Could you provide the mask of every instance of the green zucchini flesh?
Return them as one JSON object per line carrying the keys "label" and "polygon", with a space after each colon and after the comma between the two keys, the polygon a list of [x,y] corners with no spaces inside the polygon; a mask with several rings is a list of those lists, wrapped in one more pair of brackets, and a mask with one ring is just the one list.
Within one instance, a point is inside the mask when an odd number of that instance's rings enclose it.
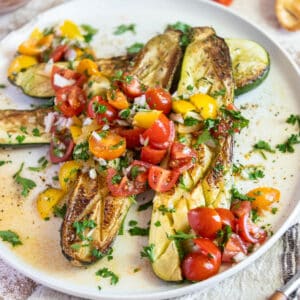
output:
{"label": "green zucchini flesh", "polygon": [[270,60],[268,52],[260,45],[250,40],[240,39],[230,39],[225,39],[230,50],[230,54],[232,63],[233,74],[235,83],[235,96],[237,96],[247,92],[253,89],[262,83],[267,76],[269,72],[270,68]]}

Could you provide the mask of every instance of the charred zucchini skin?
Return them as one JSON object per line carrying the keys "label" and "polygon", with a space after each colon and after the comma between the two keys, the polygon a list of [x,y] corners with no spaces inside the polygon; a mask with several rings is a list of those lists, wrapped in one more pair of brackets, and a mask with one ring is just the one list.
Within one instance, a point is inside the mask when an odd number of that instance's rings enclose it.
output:
{"label": "charred zucchini skin", "polygon": [[[18,147],[37,146],[42,145],[49,144],[51,136],[50,133],[46,133],[45,130],[44,119],[47,114],[53,110],[50,108],[40,108],[33,110],[0,110],[0,147]],[[20,142],[20,137],[24,140]]]}

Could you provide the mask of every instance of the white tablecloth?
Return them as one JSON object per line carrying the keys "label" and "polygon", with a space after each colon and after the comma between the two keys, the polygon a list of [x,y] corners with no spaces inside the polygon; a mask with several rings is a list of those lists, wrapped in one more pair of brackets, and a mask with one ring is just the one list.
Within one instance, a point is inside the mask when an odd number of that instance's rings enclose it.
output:
{"label": "white tablecloth", "polygon": [[[283,253],[289,250],[289,241],[298,241],[298,254],[300,246],[299,226],[292,229],[265,254],[253,264],[243,271],[228,279],[202,292],[177,298],[178,300],[219,299],[232,299],[255,300],[264,299],[273,293],[273,291],[281,286],[287,275],[282,273],[282,266],[284,258]],[[230,9],[236,12],[257,24],[265,31],[278,40],[283,47],[285,47],[300,68],[300,32],[296,33],[290,33],[280,28],[277,22],[274,12],[274,0],[235,0]],[[0,260],[0,295],[6,299],[77,299],[74,297],[67,296],[37,284],[12,269]],[[60,3],[65,2],[64,0],[32,0],[29,4],[17,11],[0,17],[0,38],[4,36],[9,32],[17,28],[25,23],[40,12]],[[300,215],[295,222],[300,222]]]}

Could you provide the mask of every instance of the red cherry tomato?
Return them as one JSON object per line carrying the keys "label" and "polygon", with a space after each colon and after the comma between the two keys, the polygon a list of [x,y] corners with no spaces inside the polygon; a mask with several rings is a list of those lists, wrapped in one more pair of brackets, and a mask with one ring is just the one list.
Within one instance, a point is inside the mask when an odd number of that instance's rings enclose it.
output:
{"label": "red cherry tomato", "polygon": [[224,5],[228,6],[232,4],[233,0],[214,0],[214,1]]}
{"label": "red cherry tomato", "polygon": [[152,88],[147,90],[145,94],[146,98],[146,100],[151,109],[154,109],[162,111],[166,115],[170,113],[172,106],[172,98],[170,93],[162,88]]}
{"label": "red cherry tomato", "polygon": [[65,54],[68,49],[68,46],[66,45],[60,45],[54,49],[50,57],[53,61],[54,62],[62,61],[63,59],[64,54]]}
{"label": "red cherry tomato", "polygon": [[215,208],[216,212],[218,213],[221,218],[221,223],[222,221],[223,226],[226,225],[230,226],[234,231],[235,227],[235,218],[233,214],[229,209],[221,208]]}
{"label": "red cherry tomato", "polygon": [[118,115],[118,113],[116,109],[110,105],[107,101],[103,100],[101,96],[95,96],[89,101],[87,109],[87,113],[90,118],[95,119],[97,120],[98,124],[102,125],[106,123],[110,123],[117,119]]}
{"label": "red cherry tomato", "polygon": [[157,166],[151,166],[149,170],[148,179],[149,186],[155,191],[160,192],[166,192],[173,188],[173,187],[176,183],[179,177],[180,173],[176,171],[170,171]]}
{"label": "red cherry tomato", "polygon": [[58,110],[62,112],[66,117],[71,117],[79,115],[83,110],[84,110],[86,102],[85,94],[82,89],[77,86],[72,86],[68,87],[58,89],[56,92],[55,104]]}
{"label": "red cherry tomato", "polygon": [[193,281],[200,281],[208,278],[218,273],[221,263],[221,252],[211,241],[207,239],[200,238],[193,241],[197,246],[198,249],[195,250],[195,252],[190,253],[185,256],[182,263],[182,268],[183,276],[187,279]]}
{"label": "red cherry tomato", "polygon": [[253,224],[249,217],[249,214],[245,214],[240,217],[239,218],[237,224],[238,232],[242,239],[246,242],[252,243],[254,244],[259,243],[263,243],[266,238],[266,232],[262,229],[257,226],[258,225]]}
{"label": "red cherry tomato", "polygon": [[[84,76],[84,75],[69,69],[58,68],[55,64],[52,69],[51,80],[52,86],[55,91],[59,90],[62,88],[64,88],[74,86],[82,87],[86,80],[86,76]],[[56,75],[58,75],[68,80],[73,81],[75,82],[73,83],[69,83],[71,84],[63,87],[57,85]]]}
{"label": "red cherry tomato", "polygon": [[242,253],[245,255],[247,254],[247,250],[246,246],[239,236],[238,234],[232,233],[224,248],[224,250],[222,256],[222,262],[226,262],[230,263],[234,262],[234,258],[238,253]]}
{"label": "red cherry tomato", "polygon": [[54,134],[50,144],[49,154],[51,162],[55,164],[58,163],[66,161],[71,157],[74,146],[75,145],[72,139],[68,137],[62,137],[55,135]]}
{"label": "red cherry tomato", "polygon": [[185,145],[178,142],[174,142],[171,147],[170,154],[170,160],[169,164],[170,168],[174,169],[180,172],[181,173],[189,169],[194,166],[197,158],[197,152],[194,150]]}
{"label": "red cherry tomato", "polygon": [[156,164],[160,163],[165,156],[167,150],[163,149],[160,149],[162,150],[152,148],[149,146],[144,146],[141,151],[141,160],[152,164]]}
{"label": "red cherry tomato", "polygon": [[170,139],[172,138],[173,132],[171,122],[164,114],[161,114],[159,118],[153,123],[153,125],[144,132],[143,135],[144,140],[148,139],[149,141],[149,145],[157,149],[166,149],[169,147],[170,143]]}
{"label": "red cherry tomato", "polygon": [[238,218],[246,214],[249,214],[251,210],[251,202],[249,201],[238,201],[234,202],[231,208],[232,213]]}
{"label": "red cherry tomato", "polygon": [[221,219],[219,215],[214,209],[206,207],[199,207],[194,209],[193,209],[188,212],[188,220],[191,227],[196,233],[197,234],[203,237],[210,238],[215,238],[218,231],[222,229],[222,224]]}
{"label": "red cherry tomato", "polygon": [[125,73],[127,74],[124,74],[123,78],[120,84],[122,90],[126,95],[127,96],[132,98],[140,96],[144,93],[142,84],[140,82],[136,76],[132,75]]}
{"label": "red cherry tomato", "polygon": [[117,131],[118,134],[126,139],[126,142],[127,148],[133,149],[132,148],[140,147],[141,146],[140,139],[140,135],[142,135],[145,130],[145,129],[137,127],[135,127],[131,129],[127,129],[119,128]]}

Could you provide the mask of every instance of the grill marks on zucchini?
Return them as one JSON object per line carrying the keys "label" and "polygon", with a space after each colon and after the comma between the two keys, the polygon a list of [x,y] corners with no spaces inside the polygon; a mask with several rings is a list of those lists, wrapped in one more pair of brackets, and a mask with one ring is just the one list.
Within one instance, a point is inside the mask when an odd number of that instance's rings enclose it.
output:
{"label": "grill marks on zucchini", "polygon": [[45,130],[44,119],[47,114],[53,110],[49,108],[40,108],[33,110],[0,110],[0,146],[9,146],[32,145],[37,145],[46,144],[50,143],[50,133],[46,133]]}

